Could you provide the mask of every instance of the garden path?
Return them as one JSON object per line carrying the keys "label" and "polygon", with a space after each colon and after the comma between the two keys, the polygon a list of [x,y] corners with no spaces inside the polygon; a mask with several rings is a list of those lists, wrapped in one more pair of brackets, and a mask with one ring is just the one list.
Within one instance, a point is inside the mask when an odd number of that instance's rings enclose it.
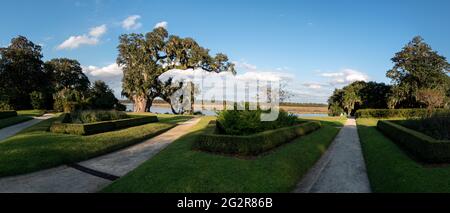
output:
{"label": "garden path", "polygon": [[370,193],[371,191],[369,180],[367,175],[366,168],[357,130],[356,121],[354,118],[349,118],[326,152],[321,158],[297,186],[294,192],[301,193]]}
{"label": "garden path", "polygon": [[1,141],[16,134],[21,131],[42,121],[50,118],[53,117],[53,114],[45,114],[42,116],[38,117],[34,117],[34,119],[24,122],[17,124],[1,129],[0,130],[0,141]]}
{"label": "garden path", "polygon": [[0,193],[9,192],[42,193],[53,193],[57,192],[68,193],[78,193],[97,192],[109,184],[114,180],[128,173],[153,156],[178,138],[190,132],[190,129],[199,122],[201,118],[195,118],[182,123],[166,132],[141,143],[112,153],[72,165],[67,165],[28,174],[4,178],[0,178]]}

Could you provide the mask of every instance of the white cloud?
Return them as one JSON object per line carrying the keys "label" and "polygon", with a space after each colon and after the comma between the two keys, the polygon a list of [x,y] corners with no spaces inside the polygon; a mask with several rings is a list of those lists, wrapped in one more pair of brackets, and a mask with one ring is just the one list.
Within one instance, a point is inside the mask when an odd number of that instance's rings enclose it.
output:
{"label": "white cloud", "polygon": [[106,34],[107,29],[106,25],[101,25],[90,29],[89,35],[96,38],[101,37],[105,32]]}
{"label": "white cloud", "polygon": [[137,21],[142,17],[139,15],[133,15],[126,18],[126,19],[122,21],[122,27],[127,30],[134,30],[140,28],[142,25],[143,24]]}
{"label": "white cloud", "polygon": [[368,81],[369,79],[368,75],[362,72],[356,70],[350,69],[343,69],[342,71],[336,72],[321,73],[320,76],[324,77],[329,79],[329,83],[332,85],[340,85],[349,84],[356,81]]}
{"label": "white cloud", "polygon": [[120,67],[115,63],[102,67],[91,66],[83,67],[83,72],[90,75],[95,76],[107,77],[114,76],[118,76],[123,74],[121,67]]}
{"label": "white cloud", "polygon": [[167,29],[168,25],[168,22],[164,21],[157,23],[154,27],[154,28],[158,28],[161,27]]}
{"label": "white cloud", "polygon": [[80,35],[82,36],[71,36],[56,48],[59,50],[66,49],[75,49],[81,46],[82,45],[94,45],[98,44],[99,41],[98,38],[94,37],[90,37],[85,35]]}
{"label": "white cloud", "polygon": [[75,36],[71,36],[62,43],[57,47],[58,50],[69,49],[75,49],[81,46],[82,45],[95,45],[99,43],[99,39],[107,30],[106,25],[99,25],[101,26],[94,27],[90,29],[89,35],[84,34],[82,35]]}
{"label": "white cloud", "polygon": [[306,87],[310,89],[321,89],[325,86],[319,83],[304,83],[302,84],[305,88]]}

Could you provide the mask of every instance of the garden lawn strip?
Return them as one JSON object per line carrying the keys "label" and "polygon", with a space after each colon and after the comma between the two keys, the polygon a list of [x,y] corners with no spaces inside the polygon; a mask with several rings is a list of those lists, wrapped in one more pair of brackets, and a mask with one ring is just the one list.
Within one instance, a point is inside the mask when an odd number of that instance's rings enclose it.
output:
{"label": "garden lawn strip", "polygon": [[358,129],[365,159],[369,178],[373,192],[387,192],[404,193],[419,192],[423,193],[430,192],[450,192],[450,166],[447,164],[439,164],[427,165],[416,161],[412,158],[392,141],[376,129],[377,119],[357,119]]}
{"label": "garden lawn strip", "polygon": [[17,124],[34,119],[32,117],[24,116],[14,116],[16,117],[12,117],[0,119],[0,129],[11,126]]}
{"label": "garden lawn strip", "polygon": [[[39,123],[52,117],[54,115],[48,114],[45,115],[40,117],[34,117],[36,118],[30,120],[0,129],[0,145],[4,140],[5,139],[15,135],[16,134],[21,132],[21,131],[26,129]],[[11,117],[14,118],[18,118],[16,117]],[[0,157],[1,159],[1,155]],[[1,167],[0,169],[1,171]]]}
{"label": "garden lawn strip", "polygon": [[148,124],[115,131],[88,136],[84,136],[60,134],[48,132],[51,125],[57,118],[54,118],[44,121],[22,131],[16,135],[0,142],[0,176],[6,176],[22,174],[49,168],[65,164],[73,163],[85,160],[112,152],[143,141],[155,136],[172,128],[176,125],[175,122],[186,121],[190,117],[182,116],[183,117],[161,115],[161,122]]}
{"label": "garden lawn strip", "polygon": [[338,127],[342,126],[344,120],[333,118],[316,118],[325,126],[318,130],[277,148],[270,152],[251,159],[244,159],[231,156],[225,156],[192,150],[192,144],[204,130],[213,117],[204,117],[194,128],[192,133],[182,137],[173,143],[136,169],[104,189],[103,192],[236,192],[291,192],[299,180],[309,170],[325,151],[331,142],[339,131]]}

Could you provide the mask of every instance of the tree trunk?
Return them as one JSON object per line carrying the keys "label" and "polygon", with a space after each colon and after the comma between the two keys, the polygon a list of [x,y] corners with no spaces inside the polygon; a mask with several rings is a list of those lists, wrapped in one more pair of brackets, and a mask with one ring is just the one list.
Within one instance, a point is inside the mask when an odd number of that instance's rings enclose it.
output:
{"label": "tree trunk", "polygon": [[135,96],[133,97],[134,107],[134,112],[146,112],[147,108],[148,101],[146,97],[144,96]]}

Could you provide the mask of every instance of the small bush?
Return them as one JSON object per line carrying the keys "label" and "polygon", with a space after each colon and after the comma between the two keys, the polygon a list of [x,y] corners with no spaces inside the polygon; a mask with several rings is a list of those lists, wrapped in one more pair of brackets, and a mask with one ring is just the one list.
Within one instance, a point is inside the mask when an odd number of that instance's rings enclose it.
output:
{"label": "small bush", "polygon": [[85,111],[76,111],[71,113],[70,116],[71,114],[72,123],[92,123],[104,121],[118,120],[127,118],[129,117],[126,113],[118,111],[112,110],[108,111],[104,110],[89,110]]}
{"label": "small bush", "polygon": [[[305,135],[318,129],[321,127],[320,122],[308,122],[303,124],[294,126],[277,129],[246,136],[226,135],[214,134],[210,131],[205,134],[200,135],[197,141],[194,142],[193,149],[217,153],[230,154],[235,154],[245,156],[257,155],[270,150],[283,144],[291,141],[300,136]],[[214,128],[214,123],[210,123],[209,128]]]}
{"label": "small bush", "polygon": [[446,163],[450,162],[450,141],[446,140],[437,140],[429,136],[422,133],[405,127],[400,125],[393,122],[380,120],[377,125],[377,128],[383,133],[408,151],[422,160],[429,163]]}
{"label": "small bush", "polygon": [[217,126],[220,134],[235,135],[249,135],[268,130],[291,126],[298,124],[300,122],[296,116],[285,111],[281,110],[279,113],[278,119],[274,121],[261,121],[261,114],[264,112],[261,110],[227,110],[219,113],[217,120]]}
{"label": "small bush", "polygon": [[30,98],[33,109],[44,109],[45,100],[45,96],[40,92],[35,91],[31,93],[30,94]]}
{"label": "small bush", "polygon": [[[358,118],[389,118],[393,117],[404,118],[412,118],[425,117],[429,115],[429,111],[426,109],[361,109],[363,110],[358,110],[355,115]],[[436,109],[437,112],[444,112],[449,110],[441,109]]]}
{"label": "small bush", "polygon": [[0,119],[6,118],[13,117],[17,116],[17,112],[15,111],[0,111]]}
{"label": "small bush", "polygon": [[0,101],[0,111],[9,111],[13,110],[12,106],[10,105],[6,102],[4,102]]}
{"label": "small bush", "polygon": [[53,123],[50,129],[51,132],[56,133],[66,134],[85,135],[89,135],[101,133],[130,127],[142,125],[155,122],[158,122],[158,118],[155,116],[136,117],[118,120],[98,122],[96,123],[88,123],[84,124],[80,123],[66,123],[62,122],[68,117],[66,115],[62,115],[59,119],[59,121]]}

